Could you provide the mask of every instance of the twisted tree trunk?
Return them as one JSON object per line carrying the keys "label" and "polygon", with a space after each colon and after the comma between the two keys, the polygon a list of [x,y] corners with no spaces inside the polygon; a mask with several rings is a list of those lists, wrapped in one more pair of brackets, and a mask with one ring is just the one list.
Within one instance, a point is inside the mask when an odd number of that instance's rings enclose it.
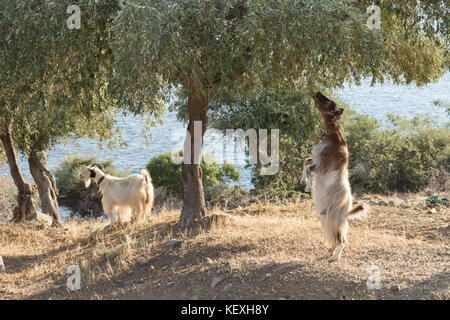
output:
{"label": "twisted tree trunk", "polygon": [[31,184],[27,183],[24,178],[18,164],[17,154],[13,142],[11,128],[11,123],[9,123],[2,134],[0,134],[0,138],[6,154],[11,175],[18,190],[17,205],[13,214],[13,221],[18,222],[35,218],[37,215],[34,204],[34,192]]}
{"label": "twisted tree trunk", "polygon": [[28,160],[30,171],[37,186],[41,201],[42,211],[52,217],[54,225],[61,226],[61,222],[59,208],[57,200],[57,193],[56,182],[54,176],[49,169],[46,160],[46,150],[44,149],[33,152],[29,155]]}
{"label": "twisted tree trunk", "polygon": [[184,160],[182,166],[182,178],[183,206],[179,221],[180,227],[188,227],[194,221],[206,216],[206,205],[204,195],[202,180],[202,171],[200,166],[201,162],[201,154],[203,143],[203,137],[206,129],[208,118],[208,99],[200,95],[195,95],[188,98],[188,103],[189,121],[187,129],[184,152]]}

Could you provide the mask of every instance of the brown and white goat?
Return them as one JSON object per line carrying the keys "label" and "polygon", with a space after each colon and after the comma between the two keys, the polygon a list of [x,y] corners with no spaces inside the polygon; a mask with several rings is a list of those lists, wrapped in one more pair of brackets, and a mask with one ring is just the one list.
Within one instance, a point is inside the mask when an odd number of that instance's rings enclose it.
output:
{"label": "brown and white goat", "polygon": [[[343,250],[346,242],[346,237],[348,229],[348,217],[361,213],[365,209],[361,204],[352,209],[352,197],[348,174],[348,170],[349,154],[347,145],[340,131],[338,120],[344,109],[336,108],[336,103],[328,99],[319,92],[315,94],[315,106],[322,116],[324,122],[325,128],[324,132],[319,143],[312,152],[312,158],[305,159],[302,180],[303,183],[307,183],[305,190],[308,191],[312,188],[312,196],[314,203],[315,210],[320,216],[321,223],[326,237],[331,246],[330,256],[330,262],[340,259]],[[312,178],[312,172],[314,176],[314,181]]]}

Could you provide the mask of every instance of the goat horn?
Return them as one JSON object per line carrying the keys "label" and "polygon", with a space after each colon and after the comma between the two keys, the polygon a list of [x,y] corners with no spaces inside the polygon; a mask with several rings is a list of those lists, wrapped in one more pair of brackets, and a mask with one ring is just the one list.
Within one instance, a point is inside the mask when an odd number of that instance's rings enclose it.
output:
{"label": "goat horn", "polygon": [[96,166],[102,170],[104,170],[104,166],[102,164],[98,163],[94,163],[93,166]]}

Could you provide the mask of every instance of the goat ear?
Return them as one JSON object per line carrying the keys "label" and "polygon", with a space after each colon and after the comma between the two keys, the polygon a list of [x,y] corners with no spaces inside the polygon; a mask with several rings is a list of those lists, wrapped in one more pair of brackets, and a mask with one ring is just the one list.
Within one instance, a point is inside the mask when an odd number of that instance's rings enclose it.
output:
{"label": "goat ear", "polygon": [[90,169],[90,176],[91,178],[95,178],[96,174],[94,170]]}
{"label": "goat ear", "polygon": [[332,102],[331,100],[326,97],[325,97],[320,91],[316,93],[314,97],[317,102],[324,103],[324,104]]}

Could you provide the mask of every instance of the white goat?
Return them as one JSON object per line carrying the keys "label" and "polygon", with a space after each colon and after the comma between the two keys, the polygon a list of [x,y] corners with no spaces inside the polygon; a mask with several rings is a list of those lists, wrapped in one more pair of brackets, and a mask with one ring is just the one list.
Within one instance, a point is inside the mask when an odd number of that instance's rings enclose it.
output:
{"label": "white goat", "polygon": [[96,181],[102,194],[102,205],[105,212],[109,215],[111,222],[109,228],[113,228],[115,223],[114,218],[114,208],[117,212],[118,223],[122,225],[122,219],[121,215],[130,214],[132,220],[140,221],[151,213],[154,197],[153,187],[149,173],[145,170],[141,170],[140,174],[134,174],[124,178],[119,178],[105,174],[100,169],[95,166],[87,166],[80,174],[80,179],[84,181],[86,188],[90,185],[92,178]]}

